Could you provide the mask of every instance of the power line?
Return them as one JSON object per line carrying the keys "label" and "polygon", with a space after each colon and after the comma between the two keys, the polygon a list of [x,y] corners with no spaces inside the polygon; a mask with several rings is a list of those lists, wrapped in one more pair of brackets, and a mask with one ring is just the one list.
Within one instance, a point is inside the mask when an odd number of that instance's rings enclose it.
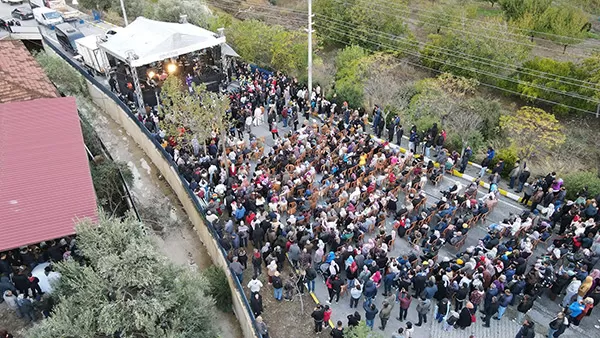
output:
{"label": "power line", "polygon": [[[439,52],[449,56],[461,58],[472,62],[484,64],[491,63],[498,67],[512,72],[516,72],[527,75],[546,79],[568,85],[587,89],[597,91],[598,89],[594,87],[590,87],[582,84],[586,84],[595,86],[595,84],[585,81],[555,74],[540,71],[532,69],[523,68],[523,70],[519,69],[520,67],[516,65],[507,65],[512,68],[508,68],[498,61],[493,60],[437,46],[427,46],[435,50],[442,50],[447,52]],[[408,44],[417,44],[426,47],[426,43],[420,42],[403,37],[384,32],[379,32],[373,33],[365,28],[358,28],[366,33],[380,35],[385,34],[388,40],[400,40],[407,41]],[[306,16],[306,13],[291,9],[284,9],[275,7],[259,5],[259,7],[270,10],[290,12],[295,15]],[[531,84],[532,86],[545,91],[553,92],[560,95],[568,95],[567,93],[553,88],[541,87],[539,85]],[[321,14],[316,15],[328,20],[337,22],[347,27],[350,25],[340,20],[325,16]],[[571,96],[586,101],[599,102],[573,92]],[[350,28],[356,29],[355,26]],[[518,82],[522,84],[525,82]]]}
{"label": "power line", "polygon": [[[382,47],[393,49],[436,62],[444,64],[451,67],[459,68],[476,73],[520,84],[525,84],[547,92],[553,92],[559,95],[565,96],[590,102],[599,103],[598,101],[573,93],[569,94],[555,89],[537,85],[509,78],[496,74],[452,64],[442,60],[429,56],[419,55],[396,46],[387,45],[369,40],[361,36],[360,37],[354,36],[354,38],[358,38],[366,42],[369,42]],[[524,94],[484,83],[481,83],[487,86],[522,96],[557,105],[567,107],[574,110],[594,114],[593,112],[579,108],[573,107],[560,103]],[[450,53],[440,52],[444,54],[461,58],[471,61],[481,63],[481,61],[474,60],[467,57],[463,57]],[[362,30],[369,34],[368,30],[350,26],[344,22],[336,25],[342,25],[346,28]],[[400,39],[407,39],[390,34],[377,32],[377,35],[385,34],[394,38],[388,38],[389,40]],[[259,5],[255,7],[271,10],[278,11],[281,9],[279,8]],[[300,16],[306,15],[305,13],[289,9],[284,10]],[[595,90],[597,89],[558,80],[563,83]],[[509,69],[507,70],[516,71],[526,74],[536,76],[530,73],[516,69]],[[334,21],[341,22],[341,21],[318,14],[320,16]],[[545,77],[540,74],[536,75],[557,82],[557,79]],[[562,77],[568,79],[575,81],[587,83],[583,81],[566,77]],[[416,43],[423,44],[416,41],[408,41],[412,44]],[[326,30],[332,27],[320,26]],[[531,70],[543,74],[549,74],[544,72]],[[489,62],[497,62],[497,61],[485,59]],[[291,19],[294,20],[304,22],[299,19]],[[561,77],[551,73],[552,76]],[[344,34],[339,31],[334,29],[340,34]],[[257,13],[251,13],[255,15],[260,15]],[[340,41],[337,38],[332,40]],[[469,54],[462,53],[464,56]],[[429,69],[433,68],[423,66]],[[482,59],[481,57],[473,56]],[[443,49],[442,47],[435,47]],[[501,68],[508,69],[506,67]],[[226,0],[221,1],[227,2]],[[316,24],[319,25],[318,21]]]}
{"label": "power line", "polygon": [[[351,28],[365,31],[366,33],[380,35],[386,35],[388,40],[400,40],[405,41],[409,44],[416,44],[433,49],[446,51],[440,53],[478,63],[485,64],[495,64],[495,66],[509,71],[516,72],[549,80],[556,81],[561,83],[591,90],[598,91],[598,87],[591,87],[583,85],[582,84],[588,84],[594,86],[595,84],[585,81],[550,73],[540,71],[532,69],[522,68],[525,70],[519,70],[520,66],[508,64],[508,68],[498,61],[449,49],[443,47],[428,45],[425,43],[384,32],[375,32],[366,28],[352,27]],[[328,18],[320,14],[318,15],[341,25],[349,27],[349,24],[333,18]],[[573,83],[567,81],[573,81],[581,83],[581,84]],[[557,79],[558,78],[568,80],[566,81]],[[552,77],[544,76],[548,75]]]}
{"label": "power line", "polygon": [[[521,42],[513,40],[481,34],[448,26],[446,26],[447,29],[453,31],[468,35],[479,41],[487,41],[479,37],[479,36],[490,39],[521,45],[526,47],[544,49],[552,52],[556,52],[556,49],[541,46],[533,44]],[[379,6],[375,3],[370,3],[372,11],[387,15],[391,15],[390,11],[402,11],[401,9],[390,7],[385,7]],[[439,25],[421,20],[409,18],[401,15],[395,15],[409,22],[420,22],[424,24],[437,27]],[[347,2],[344,0],[330,0],[340,4],[345,5],[354,5],[351,3]],[[566,53],[566,54],[578,57],[584,58],[589,56],[572,53]],[[373,6],[378,8],[382,8],[383,10],[372,9]],[[508,32],[500,32],[506,34],[511,34]]]}
{"label": "power line", "polygon": [[[499,27],[504,27],[504,25],[500,23],[487,22],[485,21],[456,16],[454,15],[446,14],[442,12],[438,12],[430,10],[427,10],[417,6],[411,6],[411,9],[418,11],[429,13],[436,14],[446,17],[454,18],[463,21],[470,21],[474,23],[481,24],[487,24],[491,23]],[[568,36],[550,33],[538,31],[535,30],[516,27],[512,27],[513,30],[522,31],[528,33],[534,33],[542,35],[551,36],[559,38],[566,38],[574,40],[578,40],[583,42],[587,40],[586,39],[570,37]],[[379,1],[386,4],[391,5],[388,1]],[[541,39],[554,42],[553,40],[546,39],[539,37]],[[428,17],[435,18],[430,16]]]}
{"label": "power line", "polygon": [[[482,84],[488,87],[504,91],[521,96],[564,107],[589,114],[595,114],[595,112],[571,106],[553,101],[524,94],[482,82]],[[337,33],[350,38],[360,39],[366,42],[388,48],[391,48],[391,46],[369,40],[359,35],[358,36],[352,33],[345,31],[340,31],[336,29],[332,29]],[[431,60],[435,62],[442,63],[452,67],[460,68],[465,70],[483,74],[485,75],[485,72],[481,72],[473,69],[462,67],[464,66],[453,65],[432,57],[420,56],[423,58]],[[394,49],[399,52],[403,52],[411,55],[419,57],[419,55],[399,48]],[[344,42],[328,35],[327,37],[347,45],[350,43]],[[488,74],[488,76],[495,76],[495,74]],[[436,70],[439,74],[444,72]],[[428,69],[434,69],[429,67],[423,66]],[[372,49],[366,48],[365,49],[372,51]],[[566,96],[571,96],[567,94],[563,94]],[[395,57],[400,60],[402,59]]]}
{"label": "power line", "polygon": [[[494,89],[525,97],[555,105],[560,106],[567,108],[572,109],[591,114],[596,115],[596,113],[567,105],[549,100],[535,97],[524,94],[507,89],[499,87],[489,84],[485,83],[481,83],[481,85]],[[430,67],[417,63],[412,62],[392,55],[390,56],[400,61],[420,68],[425,69],[441,74],[445,73],[444,72],[434,68]],[[349,45],[348,41],[343,41],[334,37],[329,36],[326,38],[329,38],[345,45]],[[377,52],[373,50],[368,48],[363,48],[370,51]]]}

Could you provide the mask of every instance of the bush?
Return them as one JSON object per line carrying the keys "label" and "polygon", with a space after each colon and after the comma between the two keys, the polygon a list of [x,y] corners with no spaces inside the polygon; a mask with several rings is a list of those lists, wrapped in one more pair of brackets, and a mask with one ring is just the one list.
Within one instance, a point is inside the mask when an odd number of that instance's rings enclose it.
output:
{"label": "bush", "polygon": [[567,189],[567,198],[573,200],[577,199],[577,195],[584,187],[588,186],[588,197],[592,198],[600,194],[600,177],[598,177],[597,173],[591,172],[574,172],[565,176],[563,179],[565,185]]}
{"label": "bush", "polygon": [[215,300],[217,308],[224,312],[231,312],[232,310],[231,303],[232,305],[232,297],[231,290],[228,283],[227,277],[224,271],[220,268],[216,266],[210,266],[210,267],[202,271],[202,275],[208,280],[209,284],[209,293]]}

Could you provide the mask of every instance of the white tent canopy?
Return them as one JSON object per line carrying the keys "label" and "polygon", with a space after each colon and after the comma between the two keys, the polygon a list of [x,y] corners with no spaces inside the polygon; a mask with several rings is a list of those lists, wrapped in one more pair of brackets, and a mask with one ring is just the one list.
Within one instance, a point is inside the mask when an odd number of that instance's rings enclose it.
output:
{"label": "white tent canopy", "polygon": [[129,55],[134,55],[131,61],[131,66],[138,67],[169,58],[220,45],[225,43],[225,37],[220,37],[212,32],[188,23],[171,23],[151,20],[143,17],[138,17],[135,21],[121,30],[107,41],[100,44],[100,48],[122,61],[127,61]]}

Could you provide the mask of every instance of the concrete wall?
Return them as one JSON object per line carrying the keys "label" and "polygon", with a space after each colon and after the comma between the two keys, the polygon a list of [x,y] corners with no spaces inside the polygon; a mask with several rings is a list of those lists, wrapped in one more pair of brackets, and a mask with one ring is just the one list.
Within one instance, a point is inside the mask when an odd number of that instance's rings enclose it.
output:
{"label": "concrete wall", "polygon": [[241,286],[231,273],[223,251],[206,224],[197,203],[191,199],[189,192],[176,170],[167,159],[164,154],[139,126],[136,122],[113,97],[109,96],[105,88],[101,88],[94,84],[96,80],[92,78],[77,64],[71,60],[47,41],[43,40],[46,51],[64,59],[72,67],[83,75],[86,80],[91,100],[112,117],[142,149],[161,173],[182,204],[200,239],[204,244],[214,264],[225,271],[232,294],[232,306],[245,338],[254,338],[258,336],[254,327],[254,317],[250,311],[248,303]]}
{"label": "concrete wall", "polygon": [[242,297],[238,291],[225,258],[222,254],[218,243],[204,223],[202,216],[189,196],[177,172],[163,156],[163,154],[157,149],[155,145],[129,116],[123,110],[120,106],[90,82],[86,81],[88,85],[89,92],[93,101],[113,118],[119,125],[123,127],[129,136],[133,138],[151,160],[161,173],[177,196],[184,208],[189,218],[194,225],[196,232],[206,247],[214,264],[224,269],[228,277],[229,285],[232,291],[234,312],[240,323],[245,338],[255,337],[255,333],[249,313],[245,309]]}

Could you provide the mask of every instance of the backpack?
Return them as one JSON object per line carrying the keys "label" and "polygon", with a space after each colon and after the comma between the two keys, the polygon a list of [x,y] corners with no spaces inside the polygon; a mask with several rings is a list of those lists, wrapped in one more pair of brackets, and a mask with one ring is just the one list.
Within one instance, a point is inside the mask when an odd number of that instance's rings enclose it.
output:
{"label": "backpack", "polygon": [[272,284],[274,288],[278,289],[283,287],[282,282],[280,277],[273,277],[272,280]]}

